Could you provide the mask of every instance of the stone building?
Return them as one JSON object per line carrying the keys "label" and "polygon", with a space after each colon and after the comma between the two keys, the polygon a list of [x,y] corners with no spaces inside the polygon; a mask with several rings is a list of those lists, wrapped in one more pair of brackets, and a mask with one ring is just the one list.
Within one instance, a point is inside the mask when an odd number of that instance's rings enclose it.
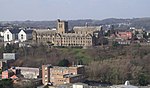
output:
{"label": "stone building", "polygon": [[57,30],[44,29],[34,30],[33,35],[33,41],[37,43],[38,44],[43,43],[41,44],[46,44],[51,43],[55,46],[92,46],[96,45],[96,41],[100,36],[98,35],[102,34],[102,30],[101,26],[87,26],[75,27],[73,28],[73,32],[71,33],[68,32],[68,22],[64,21],[62,21],[58,20],[57,23]]}
{"label": "stone building", "polygon": [[70,83],[82,82],[85,80],[84,71],[85,73],[84,69],[84,66],[80,65],[76,66],[66,67],[53,66],[49,65],[42,65],[42,81],[44,85],[50,84],[55,85]]}
{"label": "stone building", "polygon": [[56,30],[42,29],[37,29],[39,30],[34,30],[33,33],[33,42],[38,43],[36,44],[44,43],[42,44],[47,44],[47,42],[51,42],[54,43],[54,41]]}
{"label": "stone building", "polygon": [[39,78],[40,74],[40,72],[39,68],[35,68],[25,67],[15,67],[15,69],[19,69],[20,70],[20,74],[23,75],[24,78],[32,79],[36,79]]}

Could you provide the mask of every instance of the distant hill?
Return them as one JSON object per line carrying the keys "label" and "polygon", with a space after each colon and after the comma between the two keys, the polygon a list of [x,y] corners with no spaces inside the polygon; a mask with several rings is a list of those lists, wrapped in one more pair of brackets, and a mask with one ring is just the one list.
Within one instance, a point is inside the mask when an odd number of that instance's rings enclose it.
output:
{"label": "distant hill", "polygon": [[[147,29],[145,30],[150,30],[150,18],[146,17],[148,18],[140,18],[126,19],[122,19],[110,18],[102,20],[95,20],[89,19],[73,20],[68,20],[69,25],[69,29],[71,29],[75,26],[82,26],[86,25],[86,24],[95,26],[104,25],[111,25],[126,24],[131,24],[126,26],[132,27],[143,28]],[[56,21],[12,21],[8,23],[13,24],[20,27],[27,27],[42,28],[51,28],[56,27],[56,23],[57,25]]]}

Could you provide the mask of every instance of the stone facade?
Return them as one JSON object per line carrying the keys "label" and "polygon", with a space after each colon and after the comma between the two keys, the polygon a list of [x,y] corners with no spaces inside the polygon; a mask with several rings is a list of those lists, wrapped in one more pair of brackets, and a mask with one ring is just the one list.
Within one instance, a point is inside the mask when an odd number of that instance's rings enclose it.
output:
{"label": "stone facade", "polygon": [[44,44],[52,43],[55,46],[94,46],[96,43],[96,39],[100,38],[99,37],[99,33],[100,35],[102,31],[101,28],[101,26],[91,26],[75,27],[73,28],[73,32],[69,33],[68,30],[68,22],[64,21],[62,21],[58,20],[57,23],[57,30],[51,30],[47,29],[47,30],[44,29],[34,30],[33,35],[33,41],[39,44],[41,43]]}
{"label": "stone facade", "polygon": [[19,69],[21,74],[22,74],[24,78],[32,79],[36,79],[39,78],[40,73],[39,68],[35,68],[25,67],[15,67],[15,69]]}

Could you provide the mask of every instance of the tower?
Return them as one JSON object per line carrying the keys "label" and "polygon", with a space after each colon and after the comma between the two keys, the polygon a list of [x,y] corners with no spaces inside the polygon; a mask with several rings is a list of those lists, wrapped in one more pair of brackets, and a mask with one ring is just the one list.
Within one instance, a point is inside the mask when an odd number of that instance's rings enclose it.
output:
{"label": "tower", "polygon": [[66,21],[61,21],[59,18],[57,21],[57,29],[58,33],[62,33],[61,34],[69,32],[68,31],[68,22]]}

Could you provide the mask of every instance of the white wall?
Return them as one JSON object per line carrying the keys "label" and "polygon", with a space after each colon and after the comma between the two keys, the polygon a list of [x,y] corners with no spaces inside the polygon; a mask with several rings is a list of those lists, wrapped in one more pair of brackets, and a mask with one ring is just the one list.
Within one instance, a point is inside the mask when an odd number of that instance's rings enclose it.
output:
{"label": "white wall", "polygon": [[4,36],[4,32],[0,32],[0,36]]}
{"label": "white wall", "polygon": [[[25,30],[21,30],[18,35],[18,37],[19,41],[23,42],[27,40],[32,38],[32,32],[31,34],[27,34],[23,31]],[[21,35],[23,35],[23,39],[22,40]]]}
{"label": "white wall", "polygon": [[[11,41],[15,39],[15,36],[13,35],[12,34],[9,30],[6,30],[4,33],[4,41],[6,42]],[[9,35],[9,39],[8,40],[7,35]]]}
{"label": "white wall", "polygon": [[34,79],[38,78],[39,74],[39,68],[35,68],[25,67],[15,67],[16,69],[20,69],[21,70],[21,74],[25,77],[24,78]]}
{"label": "white wall", "polygon": [[[27,40],[27,34],[22,30],[21,30],[18,35],[18,40],[22,42]],[[22,38],[21,34],[22,36],[23,34],[23,40]]]}
{"label": "white wall", "polygon": [[15,60],[16,58],[16,54],[14,53],[3,53],[3,59],[12,60],[12,59]]}

